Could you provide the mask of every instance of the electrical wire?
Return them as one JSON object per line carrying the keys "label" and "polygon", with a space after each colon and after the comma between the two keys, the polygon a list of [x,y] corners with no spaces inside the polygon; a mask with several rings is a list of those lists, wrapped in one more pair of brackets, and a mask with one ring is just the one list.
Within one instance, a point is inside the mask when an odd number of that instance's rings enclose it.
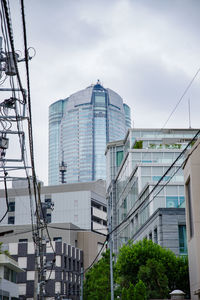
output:
{"label": "electrical wire", "polygon": [[[136,211],[142,207],[143,204],[144,206],[144,201],[148,199],[149,197],[155,190],[160,184],[168,173],[174,166],[176,163],[183,155],[190,146],[196,139],[200,133],[200,130],[198,130],[196,134],[194,136],[189,142],[187,145],[182,151],[179,155],[169,167],[166,171],[158,181],[156,184],[153,188],[145,198],[132,213],[127,216],[126,216],[124,220],[117,225],[113,230],[110,231],[108,235],[110,235],[123,225],[123,224],[129,220],[131,216],[133,216]],[[154,198],[152,200],[148,202],[148,205],[152,202]]]}
{"label": "electrical wire", "polygon": [[20,77],[18,68],[17,63],[15,52],[14,42],[12,29],[11,22],[11,17],[9,17],[9,12],[8,5],[6,0],[1,0],[3,8],[3,12],[5,13],[5,18],[7,26],[9,41],[10,39],[10,44],[12,52],[14,64],[16,72],[17,79],[21,90],[24,102],[25,104],[26,102],[26,98],[24,90],[22,86],[21,79]]}
{"label": "electrical wire", "polygon": [[171,117],[176,110],[178,106],[181,102],[184,97],[190,88],[198,74],[199,74],[200,70],[200,67],[192,78],[191,80],[184,91],[177,103],[167,119],[163,126],[161,130],[165,127]]}
{"label": "electrical wire", "polygon": [[[4,169],[4,181],[5,192],[6,204],[7,208],[6,211],[0,220],[0,224],[2,222],[8,213],[9,211],[9,206],[8,197],[7,184],[6,179],[7,173]],[[2,167],[4,168],[4,166]]]}
{"label": "electrical wire", "polygon": [[102,247],[101,248],[92,262],[82,273],[81,271],[81,274],[85,274],[89,269],[91,269],[94,264],[101,253],[102,253],[103,249],[105,246],[107,242],[107,238],[102,245]]}

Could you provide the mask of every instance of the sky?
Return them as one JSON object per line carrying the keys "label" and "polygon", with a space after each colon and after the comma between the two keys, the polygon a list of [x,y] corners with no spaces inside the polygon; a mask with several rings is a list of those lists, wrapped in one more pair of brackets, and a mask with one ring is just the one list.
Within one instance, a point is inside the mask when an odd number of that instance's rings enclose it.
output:
{"label": "sky", "polygon": [[[47,184],[48,179],[48,108],[50,104],[57,100],[65,98],[75,92],[95,83],[99,79],[105,88],[110,88],[118,93],[131,108],[133,127],[162,128],[186,88],[200,67],[200,40],[199,36],[200,20],[199,16],[200,6],[200,1],[196,0],[139,0],[41,0],[25,0],[26,23],[28,47],[35,47],[36,55],[30,62],[30,72],[31,94],[33,121],[34,146],[36,170],[37,176]],[[200,72],[166,125],[169,128],[189,128],[188,100],[190,101],[191,119],[191,125],[194,129],[199,127],[200,95]],[[23,39],[20,6],[20,1],[11,0],[10,5],[15,48],[23,52]]]}

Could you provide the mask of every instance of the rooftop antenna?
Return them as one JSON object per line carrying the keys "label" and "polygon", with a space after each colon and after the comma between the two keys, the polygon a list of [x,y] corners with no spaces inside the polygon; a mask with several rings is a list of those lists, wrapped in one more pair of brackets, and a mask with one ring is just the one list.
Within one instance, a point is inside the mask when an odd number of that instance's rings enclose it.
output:
{"label": "rooftop antenna", "polygon": [[59,169],[61,177],[61,184],[62,184],[66,183],[65,176],[67,170],[67,166],[64,161],[64,151],[62,151],[62,160],[60,164]]}

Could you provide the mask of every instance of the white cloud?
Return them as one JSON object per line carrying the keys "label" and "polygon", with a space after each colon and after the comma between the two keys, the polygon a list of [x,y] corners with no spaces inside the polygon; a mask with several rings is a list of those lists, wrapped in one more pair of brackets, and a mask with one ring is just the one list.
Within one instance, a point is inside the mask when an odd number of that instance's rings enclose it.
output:
{"label": "white cloud", "polygon": [[[30,63],[33,115],[35,138],[35,154],[37,170],[39,177],[47,181],[48,142],[48,106],[55,100],[66,97],[100,79],[104,85],[118,92],[131,107],[136,127],[161,127],[174,107],[185,88],[200,65],[200,51],[199,33],[200,21],[198,13],[200,6],[199,1],[174,0],[162,1],[150,0],[146,1],[126,0],[57,0],[30,0],[25,2],[28,40],[29,46],[36,47],[37,55]],[[194,126],[199,127],[198,117],[200,92],[199,91],[199,75],[194,84],[169,123],[167,127],[182,127],[187,126],[187,103],[189,96],[191,100],[191,114]],[[15,36],[16,48],[21,49],[23,45],[20,10],[17,1],[12,1],[11,6],[11,12],[13,16],[13,24]]]}

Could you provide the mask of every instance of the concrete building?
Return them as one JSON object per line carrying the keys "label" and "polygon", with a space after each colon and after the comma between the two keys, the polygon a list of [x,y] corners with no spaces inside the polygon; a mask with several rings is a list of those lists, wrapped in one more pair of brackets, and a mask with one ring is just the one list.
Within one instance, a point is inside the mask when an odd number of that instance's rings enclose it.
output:
{"label": "concrete building", "polygon": [[[105,237],[97,233],[85,231],[80,231],[80,229],[72,224],[63,224],[48,224],[48,230],[52,240],[52,244],[56,255],[55,257],[50,243],[47,238],[44,247],[44,260],[47,266],[46,271],[45,299],[49,300],[61,297],[69,299],[78,300],[80,299],[80,277],[81,267],[87,269],[96,257],[105,240]],[[17,260],[19,265],[25,272],[18,277],[19,295],[21,299],[27,299],[32,300],[34,293],[35,265],[35,249],[34,244],[32,241],[32,230],[31,225],[24,226],[20,225],[18,226],[8,226],[0,227],[0,232],[7,232],[12,229],[14,231],[9,234],[7,234],[1,238],[2,242],[6,245],[11,255]],[[56,258],[55,264],[52,264],[54,257]]]}
{"label": "concrete building", "polygon": [[[107,207],[105,193],[105,181],[99,180],[95,182],[83,183],[67,184],[52,186],[41,186],[41,201],[43,206],[48,208],[45,211],[47,223],[72,223],[82,229],[87,229],[93,231],[98,231],[105,234],[107,233]],[[8,189],[8,193],[9,211],[7,215],[1,223],[0,226],[4,226],[8,224],[13,225],[24,225],[31,224],[31,211],[30,200],[27,188],[18,186],[14,182],[12,189]],[[3,216],[7,208],[4,190],[0,190],[0,218]],[[32,211],[35,212],[35,204],[33,203]]]}
{"label": "concrete building", "polygon": [[23,268],[22,270],[18,265],[17,261],[10,257],[5,254],[1,253],[3,254],[0,254],[0,299],[3,300],[14,300],[18,299],[19,293],[19,287],[17,284],[17,277],[18,273],[23,272]]}
{"label": "concrete building", "polygon": [[186,226],[184,212],[185,197],[183,172],[181,166],[185,157],[181,156],[167,174],[165,173],[171,165],[178,157],[188,142],[196,134],[197,130],[193,129],[130,129],[123,141],[108,143],[106,152],[107,162],[107,198],[111,206],[112,229],[123,222],[123,225],[113,232],[114,247],[114,251],[118,252],[119,248],[130,239],[134,241],[141,239],[145,237],[156,240],[159,244],[172,250],[177,255],[183,255],[187,254],[186,238]]}
{"label": "concrete building", "polygon": [[124,104],[122,99],[117,93],[110,89],[103,87],[98,80],[97,84],[92,85],[85,89],[77,92],[65,99],[57,101],[50,106],[49,111],[49,185],[56,185],[61,183],[60,177],[59,166],[62,161],[66,168],[65,179],[66,183],[83,182],[87,182],[106,178],[106,162],[104,154],[107,142],[124,138],[127,130],[131,126],[130,109],[128,105]]}
{"label": "concrete building", "polygon": [[200,300],[200,185],[199,181],[200,173],[200,140],[198,140],[188,154],[186,162],[184,166],[184,179],[185,183],[186,205],[186,216],[187,228],[188,248],[189,266],[190,278],[191,300]]}

